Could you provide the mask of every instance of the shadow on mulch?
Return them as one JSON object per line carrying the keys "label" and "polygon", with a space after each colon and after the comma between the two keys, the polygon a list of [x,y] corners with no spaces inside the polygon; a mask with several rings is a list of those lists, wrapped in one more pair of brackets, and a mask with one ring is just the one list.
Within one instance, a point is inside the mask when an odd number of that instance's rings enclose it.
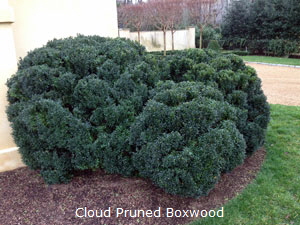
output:
{"label": "shadow on mulch", "polygon": [[[149,180],[138,178],[126,178],[119,175],[106,174],[102,169],[94,172],[89,172],[76,177],[68,184],[53,185],[49,186],[45,184],[37,172],[32,171],[25,167],[11,171],[0,173],[0,224],[11,225],[22,224],[32,224],[36,225],[45,224],[61,225],[90,224],[105,224],[110,225],[123,224],[127,225],[132,224],[152,224],[167,225],[186,224],[196,218],[179,217],[166,217],[166,208],[172,208],[175,210],[207,210],[214,209],[221,206],[240,192],[254,179],[264,160],[266,151],[262,148],[246,159],[244,163],[235,169],[230,173],[222,175],[221,180],[211,192],[207,196],[196,199],[179,197],[167,194],[160,189],[154,186]],[[131,210],[159,210],[160,214],[155,214],[161,217],[139,217],[133,218],[121,216],[116,217],[116,208],[121,208]],[[94,217],[80,218],[75,216],[76,209],[85,207],[88,210],[93,210],[99,214],[101,209],[106,210],[110,209],[110,217]],[[79,216],[84,215],[84,209],[77,210]],[[109,216],[109,211],[106,211],[106,215]]]}

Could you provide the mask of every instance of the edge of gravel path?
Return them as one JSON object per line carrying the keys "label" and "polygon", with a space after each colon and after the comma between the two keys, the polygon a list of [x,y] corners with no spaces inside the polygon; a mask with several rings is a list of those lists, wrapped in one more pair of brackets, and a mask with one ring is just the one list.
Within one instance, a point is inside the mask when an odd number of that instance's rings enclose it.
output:
{"label": "edge of gravel path", "polygon": [[275,64],[269,63],[259,62],[245,61],[243,62],[247,63],[260,64],[264,65],[275,66],[287,67],[296,68],[300,68],[300,66],[293,65],[281,64]]}

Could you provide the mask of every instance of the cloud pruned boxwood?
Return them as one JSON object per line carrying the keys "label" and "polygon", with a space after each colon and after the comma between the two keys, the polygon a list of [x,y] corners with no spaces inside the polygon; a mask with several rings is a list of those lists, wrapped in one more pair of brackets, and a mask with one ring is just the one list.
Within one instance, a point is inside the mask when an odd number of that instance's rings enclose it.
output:
{"label": "cloud pruned boxwood", "polygon": [[115,39],[80,35],[76,37],[49,41],[44,47],[33,50],[24,58],[20,60],[17,73],[7,81],[9,106],[7,110],[8,118],[12,125],[15,142],[19,147],[23,160],[31,169],[38,170],[48,184],[69,182],[76,171],[101,168],[110,173],[117,173],[126,176],[139,176],[151,179],[155,184],[170,193],[185,196],[197,197],[208,193],[218,181],[221,173],[230,171],[243,162],[244,158],[263,144],[265,132],[269,118],[269,108],[261,88],[261,83],[254,70],[245,66],[241,59],[233,55],[223,56],[211,50],[184,50],[163,58],[145,52],[145,48],[134,42],[119,38]]}
{"label": "cloud pruned boxwood", "polygon": [[[251,154],[264,144],[265,133],[270,115],[270,109],[265,96],[261,88],[261,81],[258,77],[254,69],[245,65],[240,57],[231,54],[227,55],[220,55],[213,51],[199,51],[195,49],[190,50],[179,52],[175,57],[169,56],[166,60],[171,68],[169,69],[171,79],[177,82],[188,81],[193,81],[202,82],[207,85],[215,87],[223,93],[225,101],[237,107],[241,110],[240,119],[237,123],[238,128],[245,138],[247,146],[246,153]],[[191,61],[193,62],[184,67],[178,67],[183,61]]]}
{"label": "cloud pruned boxwood", "polygon": [[[39,169],[47,183],[68,182],[74,171],[103,167],[109,172],[130,175],[134,172],[130,155],[131,148],[128,144],[128,132],[131,124],[147,100],[149,90],[155,85],[152,68],[147,62],[143,47],[135,43],[121,39],[111,39],[94,36],[90,37],[79,36],[77,37],[50,41],[43,47],[32,51],[25,58],[20,61],[18,71],[8,82],[8,99],[10,103],[8,110],[9,119],[12,123],[14,137],[17,144],[20,148],[24,162],[33,169]],[[67,168],[60,168],[58,158],[64,158],[63,164]]]}
{"label": "cloud pruned boxwood", "polygon": [[170,193],[186,196],[198,196],[207,194],[218,180],[221,172],[231,170],[244,161],[246,145],[242,136],[236,127],[234,122],[238,120],[238,110],[223,100],[222,92],[201,83],[187,82],[176,83],[172,82],[158,84],[158,90],[153,99],[148,101],[142,113],[137,117],[136,122],[131,126],[132,142],[137,148],[133,156],[133,163],[142,176],[151,178],[157,185],[162,187]]}

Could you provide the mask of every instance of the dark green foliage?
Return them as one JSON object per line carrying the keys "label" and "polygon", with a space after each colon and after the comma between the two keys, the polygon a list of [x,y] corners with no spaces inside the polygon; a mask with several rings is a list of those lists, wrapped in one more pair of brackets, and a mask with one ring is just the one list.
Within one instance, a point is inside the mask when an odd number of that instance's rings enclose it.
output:
{"label": "dark green foliage", "polygon": [[179,133],[164,134],[163,136],[157,138],[157,140],[145,146],[135,157],[135,162],[137,162],[137,167],[141,170],[141,174],[146,177],[150,177],[156,184],[164,189],[169,193],[195,197],[202,195],[206,195],[209,191],[219,179],[220,173],[220,166],[218,162],[219,158],[214,149],[202,147],[199,143],[195,146],[190,145],[189,147],[185,146],[180,142],[182,138]]}
{"label": "dark green foliage", "polygon": [[297,53],[299,49],[299,44],[295,41],[289,41],[281,39],[273,39],[268,42],[267,49],[267,53],[272,55],[279,56],[288,56],[292,53]]}
{"label": "dark green foliage", "polygon": [[[215,28],[211,26],[204,26],[203,31],[203,48],[207,48],[208,44],[209,44],[210,40],[217,40],[219,42],[221,38],[221,30],[219,28]],[[200,30],[196,25],[195,30],[195,44],[196,48],[199,48],[199,46]]]}
{"label": "dark green foliage", "polygon": [[[171,77],[176,77],[175,81],[197,81],[217,88],[222,92],[226,101],[240,109],[239,114],[239,118],[242,118],[236,123],[239,130],[245,137],[247,148],[247,153],[250,154],[258,149],[263,143],[266,127],[269,121],[269,106],[261,89],[261,82],[252,68],[246,67],[241,58],[235,55],[230,54],[223,56],[213,51],[186,50],[181,52],[178,56],[170,56],[166,58],[170,65]],[[194,62],[178,69],[178,65],[181,65],[183,58]],[[256,134],[254,130],[256,128],[260,128]],[[173,64],[176,70],[172,69]]]}
{"label": "dark green foliage", "polygon": [[207,48],[215,51],[220,51],[220,49],[221,49],[219,44],[217,40],[210,40]]}
{"label": "dark green foliage", "polygon": [[178,82],[183,81],[182,72],[183,71],[188,71],[191,66],[192,68],[193,62],[191,59],[187,58],[181,58],[181,56],[179,55],[171,58],[177,57],[179,59],[177,60],[171,60],[169,66],[170,64],[170,75],[171,75],[170,79],[176,81],[174,82]]}
{"label": "dark green foliage", "polygon": [[253,69],[246,67],[241,59],[235,55],[223,55],[211,50],[194,50],[177,51],[165,57],[145,53],[144,48],[137,43],[122,39],[112,39],[93,36],[79,36],[77,37],[51,41],[45,46],[31,52],[20,61],[17,73],[7,82],[9,106],[7,110],[8,118],[12,125],[14,138],[19,147],[24,161],[31,169],[38,170],[48,184],[68,182],[77,170],[83,170],[101,168],[110,173],[116,173],[131,176],[135,175],[149,178],[157,185],[170,193],[194,197],[207,194],[214,186],[219,179],[221,173],[230,171],[243,162],[246,154],[250,154],[263,144],[265,132],[269,118],[269,107],[261,89],[261,84]]}
{"label": "dark green foliage", "polygon": [[10,103],[8,114],[14,130],[13,134],[22,154],[25,163],[32,168],[40,170],[47,183],[54,183],[68,181],[74,170],[81,170],[102,167],[108,171],[129,175],[133,172],[130,156],[130,148],[128,144],[128,133],[131,124],[142,109],[148,99],[149,91],[159,79],[155,70],[148,62],[150,57],[145,56],[143,47],[134,42],[117,39],[110,39],[94,36],[90,37],[78,36],[79,37],[49,41],[45,47],[30,52],[27,57],[20,61],[18,71],[8,82],[8,99]]}
{"label": "dark green foliage", "polygon": [[245,155],[245,151],[246,145],[243,137],[235,126],[235,123],[238,119],[238,109],[223,101],[223,96],[220,91],[198,82],[182,82],[177,84],[169,81],[158,85],[155,96],[147,104],[143,111],[137,118],[131,129],[132,137],[131,141],[137,148],[133,158],[133,162],[142,176],[150,178],[159,186],[163,188],[169,193],[195,197],[207,194],[218,180],[221,172],[231,170],[243,162]]}
{"label": "dark green foliage", "polygon": [[262,55],[266,53],[268,49],[268,40],[266,39],[258,39],[254,40],[248,41],[247,45],[249,50],[251,53],[252,54]]}
{"label": "dark green foliage", "polygon": [[95,158],[98,152],[94,150],[89,126],[73,116],[69,111],[62,107],[60,103],[45,99],[34,99],[27,102],[15,103],[8,108],[9,119],[12,121],[13,132],[16,142],[20,149],[24,161],[31,169],[40,169],[42,174],[47,183],[67,182],[71,176],[70,172],[74,169],[80,169],[97,168],[99,165]]}
{"label": "dark green foliage", "polygon": [[230,171],[243,162],[245,157],[245,152],[246,144],[242,134],[238,131],[235,125],[232,121],[228,121],[221,122],[221,125],[202,136],[201,140],[205,146],[209,149],[214,149],[220,157],[219,161],[222,172],[226,172]]}
{"label": "dark green foliage", "polygon": [[221,27],[222,27],[222,34],[223,38],[234,40],[232,39],[237,38],[243,38],[248,36],[244,36],[249,32],[248,27],[250,26],[249,21],[249,15],[250,1],[246,0],[241,0],[239,1],[233,1],[228,9]]}
{"label": "dark green foliage", "polygon": [[233,1],[228,11],[222,26],[222,34],[225,41],[225,47],[231,49],[236,48],[243,49],[247,48],[254,54],[270,54],[276,56],[290,55],[292,53],[297,53],[299,50],[300,22],[300,2],[297,0],[256,0],[251,2],[246,0],[239,1]]}
{"label": "dark green foliage", "polygon": [[263,40],[256,40],[248,41],[249,51],[250,49],[251,53],[257,54],[261,54],[277,56],[288,56],[293,53],[298,53],[299,51],[299,43],[296,41],[287,40],[281,39],[271,39],[269,40],[265,39]]}

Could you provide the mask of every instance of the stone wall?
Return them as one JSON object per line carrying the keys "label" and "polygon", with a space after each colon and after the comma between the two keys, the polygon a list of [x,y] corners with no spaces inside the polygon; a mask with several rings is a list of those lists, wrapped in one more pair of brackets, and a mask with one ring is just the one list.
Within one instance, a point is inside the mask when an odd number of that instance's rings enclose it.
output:
{"label": "stone wall", "polygon": [[[149,51],[161,51],[164,49],[164,45],[163,32],[161,31],[141,31],[140,34],[141,44],[145,46],[148,52]],[[185,30],[177,30],[174,34],[174,48],[175,50],[179,50],[191,48],[195,48],[195,29],[194,27],[190,27]],[[138,32],[132,32],[131,33],[129,29],[120,29],[119,32],[119,37],[128,38],[128,39],[138,41]],[[167,31],[166,36],[166,46],[167,50],[172,50],[172,38],[171,31]]]}

